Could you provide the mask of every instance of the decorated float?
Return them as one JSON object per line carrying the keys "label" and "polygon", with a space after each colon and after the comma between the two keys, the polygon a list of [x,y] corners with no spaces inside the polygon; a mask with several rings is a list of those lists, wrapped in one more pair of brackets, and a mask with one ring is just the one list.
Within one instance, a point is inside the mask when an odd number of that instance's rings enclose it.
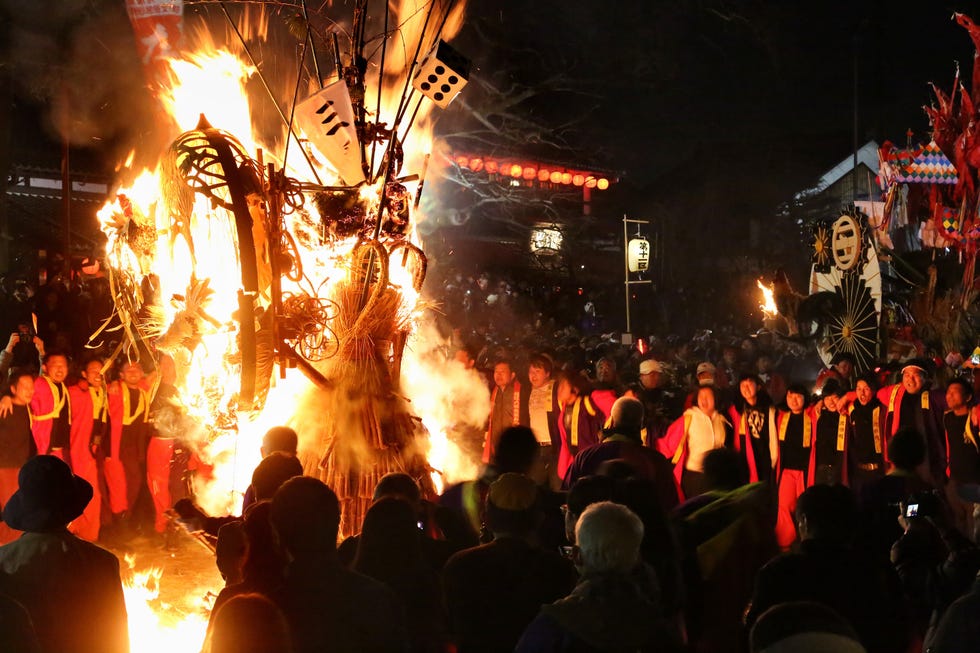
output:
{"label": "decorated float", "polygon": [[880,201],[858,202],[841,210],[836,217],[815,219],[808,224],[808,241],[811,257],[808,297],[795,296],[785,289],[781,293],[778,279],[772,288],[759,284],[777,298],[768,311],[780,313],[788,325],[786,335],[813,340],[825,365],[839,354],[853,355],[859,370],[866,370],[882,359],[899,360],[926,355],[957,360],[960,353],[975,348],[978,336],[976,259],[980,243],[980,190],[977,183],[980,164],[980,111],[980,29],[967,15],[955,14],[954,19],[968,31],[976,49],[969,89],[957,70],[949,93],[934,85],[935,103],[925,109],[931,127],[930,142],[913,146],[910,131],[904,149],[888,141],[878,150],[878,182],[882,193]]}

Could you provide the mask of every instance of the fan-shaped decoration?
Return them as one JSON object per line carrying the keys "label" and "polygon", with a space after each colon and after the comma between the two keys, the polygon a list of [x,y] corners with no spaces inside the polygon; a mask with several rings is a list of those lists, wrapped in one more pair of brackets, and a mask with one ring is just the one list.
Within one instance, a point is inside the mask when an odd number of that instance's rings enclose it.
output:
{"label": "fan-shaped decoration", "polygon": [[878,313],[875,307],[875,300],[866,282],[856,275],[843,275],[840,284],[834,290],[842,300],[844,307],[843,312],[832,320],[828,328],[829,348],[836,353],[848,353],[854,356],[859,370],[866,370],[873,366],[878,356]]}
{"label": "fan-shaped decoration", "polygon": [[[839,257],[836,245],[834,252],[836,265],[830,266],[829,270],[820,270],[815,263],[812,270],[809,290],[811,295],[820,292],[833,292],[841,299],[839,312],[831,316],[824,327],[817,345],[818,352],[825,364],[829,365],[834,356],[839,353],[849,353],[854,356],[859,370],[864,371],[872,367],[879,356],[879,318],[882,308],[881,275],[877,254],[871,243],[865,227],[864,216],[858,212],[842,215],[835,224],[835,229],[840,225],[842,245],[849,244],[854,245],[853,255],[850,250]],[[857,228],[857,243],[850,243],[850,230]],[[849,263],[848,269],[841,269],[840,262]]]}
{"label": "fan-shaped decoration", "polygon": [[832,263],[831,248],[830,244],[831,230],[830,226],[827,222],[821,221],[814,224],[811,229],[811,260],[814,270],[824,273],[829,272]]}

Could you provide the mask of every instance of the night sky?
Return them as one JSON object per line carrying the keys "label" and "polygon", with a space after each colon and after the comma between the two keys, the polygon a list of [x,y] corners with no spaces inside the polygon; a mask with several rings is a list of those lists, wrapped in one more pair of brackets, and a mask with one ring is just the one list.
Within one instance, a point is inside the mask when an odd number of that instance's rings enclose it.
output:
{"label": "night sky", "polygon": [[[815,174],[847,155],[853,138],[854,60],[858,61],[859,137],[904,141],[908,127],[927,140],[927,120],[920,107],[931,100],[930,80],[948,90],[958,60],[967,76],[972,68],[973,47],[966,32],[950,19],[955,8],[941,3],[921,3],[913,10],[871,1],[798,3],[701,1],[697,2],[562,2],[554,0],[520,3],[477,1],[470,4],[470,24],[458,41],[462,49],[474,44],[485,73],[493,74],[499,66],[526,84],[542,83],[561,71],[569,91],[551,93],[528,106],[556,126],[583,115],[586,119],[568,132],[568,141],[632,176],[648,179],[691,156],[718,156],[736,165],[746,150],[791,144],[802,165],[816,164]],[[493,36],[482,50],[477,30]],[[501,47],[488,47],[499,37]]]}
{"label": "night sky", "polygon": [[[846,155],[852,141],[854,60],[859,62],[859,137],[904,141],[906,128],[925,139],[928,126],[920,105],[931,101],[930,80],[948,89],[958,60],[968,77],[974,52],[966,32],[950,19],[957,5],[921,3],[914,9],[870,1],[801,3],[709,0],[682,2],[624,0],[601,2],[470,0],[466,26],[455,44],[479,67],[474,74],[493,79],[499,89],[514,81],[538,91],[517,108],[577,154],[636,178],[650,179],[689,157],[711,155],[736,161],[748,150],[792,143],[802,165],[828,165]],[[86,90],[105,102],[81,109],[92,114],[78,145],[99,147],[107,139],[127,137],[117,110],[133,100],[139,80],[125,47],[132,45],[121,0],[70,0],[56,3],[1,0],[4,28],[0,48],[18,106],[45,111],[55,94],[57,69],[87,64],[85,72],[102,73],[100,83]],[[461,119],[455,107],[444,117],[444,132]],[[330,14],[346,18],[350,3],[335,2]],[[474,88],[464,99],[479,106],[480,93]],[[187,5],[188,15],[202,10],[200,5]]]}

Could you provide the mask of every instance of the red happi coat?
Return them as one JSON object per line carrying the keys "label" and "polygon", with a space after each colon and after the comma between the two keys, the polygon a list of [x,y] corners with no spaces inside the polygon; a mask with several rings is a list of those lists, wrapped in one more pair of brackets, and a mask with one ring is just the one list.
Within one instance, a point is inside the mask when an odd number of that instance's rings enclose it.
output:
{"label": "red happi coat", "polygon": [[[575,457],[573,450],[578,451],[595,445],[600,442],[600,434],[606,418],[602,411],[597,407],[589,396],[576,398],[572,403],[561,407],[561,411],[558,417],[558,425],[561,442],[558,461],[558,477],[564,479]],[[570,413],[570,428],[566,428],[566,416]]]}
{"label": "red happi coat", "polygon": [[[851,436],[851,424],[846,413],[836,413],[838,426],[836,450],[842,454],[842,463],[841,480],[844,485],[848,485],[848,471],[847,444]],[[807,487],[812,486],[816,467],[816,443],[818,435],[817,424],[820,414],[812,410],[812,437],[808,470]]]}
{"label": "red happi coat", "polygon": [[96,393],[84,380],[69,388],[71,403],[71,423],[70,438],[71,458],[73,462],[91,456],[90,443],[93,430],[94,422],[99,421],[103,426],[107,423],[108,411],[108,393],[104,387]]}
{"label": "red happi coat", "polygon": [[115,386],[116,392],[108,392],[108,412],[110,427],[110,445],[107,457],[118,460],[123,428],[138,420],[146,421],[149,417],[150,399],[145,378],[139,385],[139,402],[137,406],[130,406],[129,387],[120,381],[116,381],[111,385]]}
{"label": "red happi coat", "polygon": [[[780,444],[785,440],[786,430],[788,423],[788,419],[791,414],[789,411],[779,410],[776,415],[776,430],[777,448],[778,454],[776,460],[776,484],[778,485],[782,470],[782,447]],[[803,447],[809,449],[810,461],[810,467],[813,463],[813,448],[815,424],[814,415],[812,409],[806,409],[803,411],[804,423]],[[812,472],[809,472],[807,480],[807,486],[812,485]]]}
{"label": "red happi coat", "polygon": [[63,382],[59,384],[61,392],[61,400],[56,403],[55,396],[55,383],[46,376],[42,375],[36,379],[34,395],[30,403],[30,408],[32,416],[32,430],[38,454],[47,454],[49,451],[54,418],[59,414],[62,409],[68,410],[68,419],[71,420],[71,411],[70,394],[67,387]]}
{"label": "red happi coat", "polygon": [[[729,409],[729,418],[734,428],[734,447],[745,457],[749,472],[749,482],[755,482],[768,479],[770,470],[758,470],[752,445],[751,445],[746,412],[739,412],[733,404]],[[768,427],[769,441],[768,445],[771,462],[775,465],[778,455],[778,446],[776,438],[776,407],[769,406],[768,411],[769,429]]]}
{"label": "red happi coat", "polygon": [[[508,387],[512,390],[512,421],[504,427],[522,425],[529,425],[529,417],[527,413],[528,406],[527,401],[522,400],[522,387],[519,381],[515,379]],[[484,463],[491,463],[495,454],[496,441],[494,443],[494,433],[497,426],[494,422],[493,417],[494,409],[498,395],[502,389],[495,385],[490,398],[491,409],[489,414],[487,430],[482,458]]]}
{"label": "red happi coat", "polygon": [[[873,432],[874,444],[876,453],[881,454],[883,461],[887,469],[888,462],[887,443],[887,406],[883,405],[877,405],[873,411]],[[851,431],[849,436],[849,440],[856,436],[856,431],[853,418],[853,412],[856,407],[856,402],[850,404],[847,409],[847,413],[849,417]]]}

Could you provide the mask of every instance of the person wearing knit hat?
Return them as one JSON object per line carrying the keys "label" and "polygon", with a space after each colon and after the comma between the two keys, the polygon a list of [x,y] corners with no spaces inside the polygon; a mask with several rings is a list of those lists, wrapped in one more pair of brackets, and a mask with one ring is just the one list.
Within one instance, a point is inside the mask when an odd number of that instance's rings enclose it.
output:
{"label": "person wearing knit hat", "polygon": [[455,553],[447,562],[443,570],[443,583],[451,634],[460,652],[513,650],[522,632],[535,617],[541,605],[555,601],[570,592],[575,582],[574,566],[555,552],[543,550],[536,544],[535,529],[539,519],[537,486],[529,477],[514,473],[504,473],[490,485],[486,503],[486,520],[494,538],[491,542]]}
{"label": "person wearing knit hat", "polygon": [[837,612],[826,606],[815,602],[798,601],[779,604],[763,613],[750,632],[750,653],[866,653],[866,649],[860,642],[852,627]]}
{"label": "person wearing knit hat", "polygon": [[93,496],[93,489],[87,481],[73,474],[67,464],[55,456],[43,455],[31,459],[21,468],[18,478],[19,488],[3,508],[2,518],[12,528],[26,532],[18,539],[0,548],[0,591],[23,605],[29,613],[44,652],[87,653],[92,651],[123,653],[129,650],[127,619],[118,560],[111,552],[75,536],[68,531],[67,525],[82,513]]}

